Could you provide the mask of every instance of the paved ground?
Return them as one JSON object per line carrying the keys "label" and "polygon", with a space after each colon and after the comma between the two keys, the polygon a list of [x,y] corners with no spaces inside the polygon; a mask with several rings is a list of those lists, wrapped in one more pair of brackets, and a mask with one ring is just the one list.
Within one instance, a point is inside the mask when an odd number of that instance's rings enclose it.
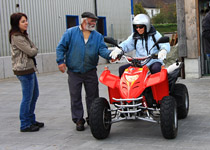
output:
{"label": "paved ground", "polygon": [[[126,121],[113,124],[110,135],[106,140],[96,140],[92,135],[88,126],[84,132],[77,132],[74,125],[71,120],[70,112],[69,97],[67,81],[67,74],[63,74],[59,72],[53,72],[55,73],[43,74],[38,75],[40,90],[40,96],[37,105],[36,112],[38,121],[44,121],[46,126],[38,132],[32,133],[23,133],[19,132],[19,121],[18,117],[20,100],[21,100],[21,89],[19,81],[16,79],[8,79],[0,81],[0,150],[81,150],[85,149],[90,150],[125,150],[129,149],[166,150],[210,150],[210,78],[184,80],[180,79],[179,82],[184,83],[188,87],[190,98],[190,110],[188,118],[179,121],[179,129],[177,138],[172,140],[164,139],[161,134],[160,126],[161,125],[142,121]],[[100,84],[100,96],[107,97],[107,90],[104,85]],[[115,74],[119,64],[107,64],[110,66],[110,70]],[[99,65],[98,70],[99,75],[102,72],[104,65]]]}

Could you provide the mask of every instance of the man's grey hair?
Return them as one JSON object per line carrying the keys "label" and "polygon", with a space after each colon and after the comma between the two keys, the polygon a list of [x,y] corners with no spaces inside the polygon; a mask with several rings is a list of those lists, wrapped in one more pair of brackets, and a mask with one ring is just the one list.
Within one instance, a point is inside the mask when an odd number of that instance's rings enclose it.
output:
{"label": "man's grey hair", "polygon": [[88,19],[87,18],[86,16],[85,18],[81,18],[81,24]]}

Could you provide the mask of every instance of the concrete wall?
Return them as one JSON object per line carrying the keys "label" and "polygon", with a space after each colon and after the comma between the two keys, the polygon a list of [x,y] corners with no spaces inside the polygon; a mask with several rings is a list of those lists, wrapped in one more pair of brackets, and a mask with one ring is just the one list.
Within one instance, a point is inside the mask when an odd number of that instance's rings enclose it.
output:
{"label": "concrete wall", "polygon": [[[55,53],[50,53],[48,54],[38,54],[38,56],[36,57],[38,72],[41,73],[56,71],[58,71],[57,64],[55,60],[56,60],[56,56]],[[11,56],[8,56],[4,57],[0,57],[0,79],[8,78],[13,77],[15,77],[14,73],[13,75],[12,67]]]}
{"label": "concrete wall", "polygon": [[[37,63],[38,73],[46,73],[51,72],[58,71],[58,69],[56,61],[56,53],[47,53],[43,54],[38,54],[38,56],[36,58]],[[10,78],[11,77],[15,77],[14,73],[13,75],[12,67],[11,56],[8,56],[4,57],[0,57],[0,79]],[[100,57],[99,60],[99,64],[102,64],[107,63],[107,60],[103,59],[105,58]]]}
{"label": "concrete wall", "polygon": [[1,65],[0,70],[0,78],[11,77],[13,76],[13,73],[11,67],[12,69],[11,58],[10,56],[5,56],[7,57],[0,57],[0,65],[1,63],[0,67]]}
{"label": "concrete wall", "polygon": [[200,63],[200,59],[191,59],[185,58],[184,62],[185,64],[185,75],[186,79],[195,78],[201,78],[201,70]]}

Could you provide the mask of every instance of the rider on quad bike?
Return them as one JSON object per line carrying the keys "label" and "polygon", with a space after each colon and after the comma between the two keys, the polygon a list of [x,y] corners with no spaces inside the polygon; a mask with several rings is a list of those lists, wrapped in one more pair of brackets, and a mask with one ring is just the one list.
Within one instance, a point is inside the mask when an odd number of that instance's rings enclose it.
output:
{"label": "rider on quad bike", "polygon": [[[90,118],[89,123],[92,135],[97,139],[103,139],[109,136],[112,123],[114,123],[125,120],[142,120],[156,123],[160,123],[162,134],[166,139],[172,139],[177,136],[178,128],[178,119],[183,119],[187,117],[189,109],[189,97],[187,87],[183,84],[176,82],[183,64],[178,61],[166,69],[162,66],[162,60],[157,59],[157,53],[160,59],[164,59],[166,56],[167,46],[169,41],[169,37],[161,37],[157,30],[154,36],[158,40],[156,41],[152,38],[148,29],[151,26],[147,24],[149,20],[146,15],[140,15],[135,16],[133,23],[135,28],[140,31],[141,27],[140,27],[143,23],[137,25],[134,21],[140,21],[138,16],[145,16],[140,18],[145,24],[144,28],[147,34],[139,35],[137,42],[132,38],[138,33],[136,32],[125,41],[118,46],[115,40],[111,38],[105,38],[105,42],[112,44],[118,47],[110,54],[113,59],[120,58],[124,56],[129,64],[122,72],[120,77],[111,73],[107,66],[100,76],[99,81],[108,87],[109,101],[105,98],[101,97],[95,99],[92,103],[89,116]],[[137,57],[126,57],[123,51],[127,52],[135,47],[136,42],[136,53]],[[153,64],[157,64],[154,70],[152,72]],[[131,41],[134,42],[127,45],[124,43]],[[143,50],[144,47],[147,47],[145,53]],[[158,47],[160,47],[160,52],[158,53]],[[111,103],[114,107],[109,107]],[[138,52],[138,48],[142,51]]]}
{"label": "rider on quad bike", "polygon": [[[152,74],[159,72],[160,70],[167,53],[170,52],[170,45],[169,43],[165,43],[159,44],[152,49],[151,48],[157,40],[161,37],[162,37],[160,33],[157,31],[155,29],[150,23],[150,19],[147,15],[143,14],[138,14],[138,15],[134,17],[133,24],[134,33],[131,34],[128,38],[128,39],[123,42],[119,45],[121,49],[117,47],[109,54],[113,58],[111,59],[116,59],[118,55],[123,53],[124,52],[126,53],[136,49],[136,57],[142,57],[147,56],[151,54],[158,53],[158,59],[153,59],[149,62],[147,64]],[[121,76],[125,69],[129,67],[130,65],[131,64],[127,64],[122,66],[119,68],[119,75],[121,78]]]}

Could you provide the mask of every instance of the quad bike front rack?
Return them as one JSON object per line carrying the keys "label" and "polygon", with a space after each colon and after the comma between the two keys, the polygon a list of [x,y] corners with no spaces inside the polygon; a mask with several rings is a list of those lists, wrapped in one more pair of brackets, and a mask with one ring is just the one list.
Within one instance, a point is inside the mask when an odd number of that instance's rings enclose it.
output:
{"label": "quad bike front rack", "polygon": [[[144,103],[144,99],[143,97],[139,97],[137,98],[125,99],[121,99],[111,98],[114,100],[120,103],[114,103],[115,109],[112,109],[109,111],[113,112],[112,115],[112,119],[111,123],[113,123],[125,120],[140,120],[152,122],[157,123],[159,123],[159,120],[154,119],[155,117],[153,113],[153,112],[158,111],[158,116],[159,114],[159,110],[156,108],[150,108],[145,104]],[[130,103],[127,103],[128,102]]]}

